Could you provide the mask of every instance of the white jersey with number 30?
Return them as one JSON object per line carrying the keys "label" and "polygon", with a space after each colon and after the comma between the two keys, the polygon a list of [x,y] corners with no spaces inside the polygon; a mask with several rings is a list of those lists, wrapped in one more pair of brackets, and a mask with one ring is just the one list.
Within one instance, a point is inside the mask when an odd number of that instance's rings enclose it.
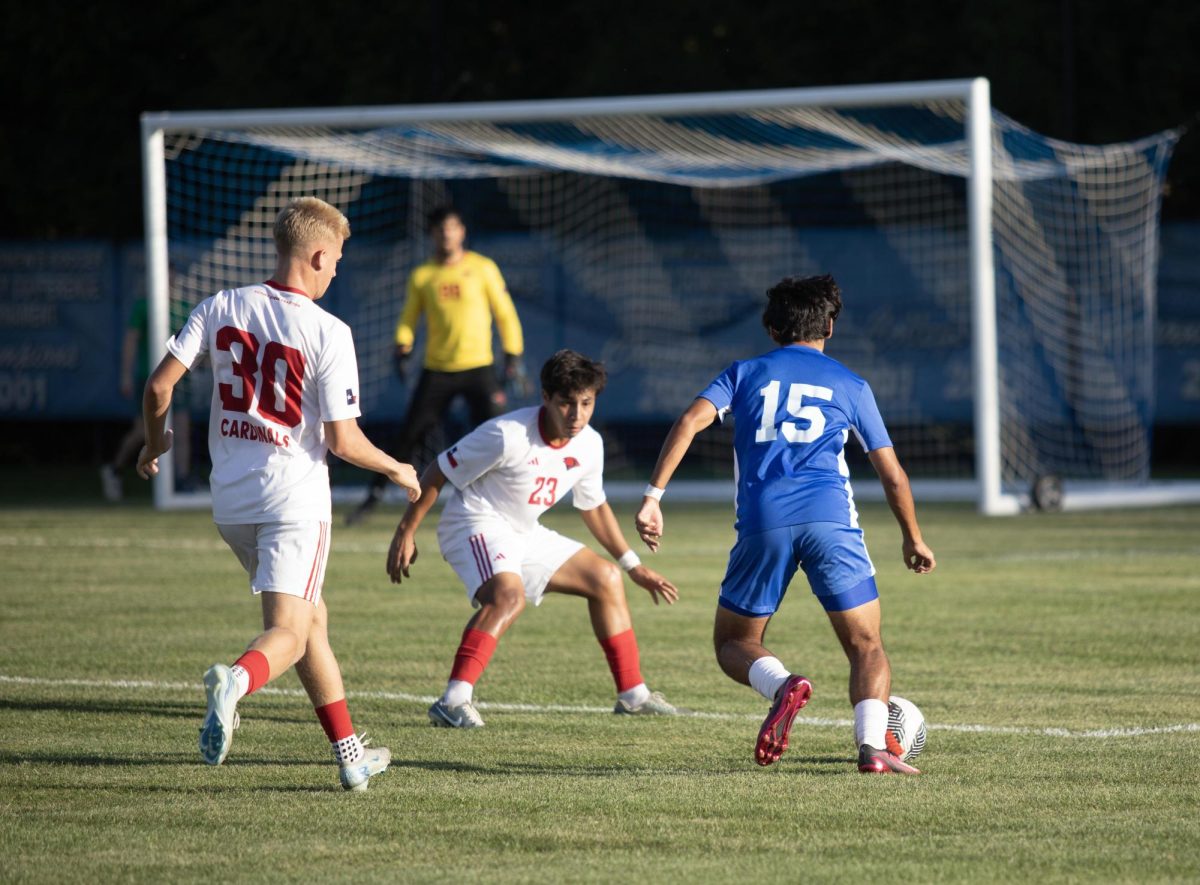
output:
{"label": "white jersey with number 30", "polygon": [[331,501],[323,422],[359,417],[358,371],[350,328],[302,294],[271,282],[217,293],[197,306],[180,332],[167,342],[168,351],[191,370],[204,353],[210,356],[214,382],[208,442],[213,466],[210,482],[215,523],[234,524],[331,519]]}
{"label": "white jersey with number 30", "polygon": [[550,446],[543,434],[542,408],[528,407],[503,415],[479,426],[437,457],[439,466],[456,491],[449,495],[441,519],[441,526],[483,518],[499,517],[519,533],[534,529],[539,516],[573,489],[573,505],[580,510],[591,510],[606,502],[602,480],[604,452],[602,436],[589,426],[560,446]]}

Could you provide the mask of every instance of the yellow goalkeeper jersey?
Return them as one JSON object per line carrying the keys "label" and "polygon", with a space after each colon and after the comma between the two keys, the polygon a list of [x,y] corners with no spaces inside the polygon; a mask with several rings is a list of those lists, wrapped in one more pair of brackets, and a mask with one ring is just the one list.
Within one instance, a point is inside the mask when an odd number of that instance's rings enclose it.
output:
{"label": "yellow goalkeeper jersey", "polygon": [[405,347],[413,345],[416,325],[422,314],[427,319],[427,338],[424,361],[425,368],[436,371],[462,371],[493,364],[492,338],[493,318],[499,333],[504,352],[516,355],[523,354],[523,334],[516,311],[502,276],[494,261],[475,252],[465,251],[462,258],[453,264],[446,265],[430,260],[417,267],[409,276],[406,299],[395,333],[395,343]]}

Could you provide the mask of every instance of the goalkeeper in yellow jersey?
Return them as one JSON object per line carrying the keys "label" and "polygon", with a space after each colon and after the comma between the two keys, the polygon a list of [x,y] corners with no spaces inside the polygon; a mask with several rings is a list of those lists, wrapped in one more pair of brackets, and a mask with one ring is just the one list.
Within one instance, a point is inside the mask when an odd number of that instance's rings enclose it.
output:
{"label": "goalkeeper in yellow jersey", "polygon": [[[427,336],[423,368],[407,412],[405,423],[392,454],[407,464],[459,395],[466,399],[473,428],[504,411],[508,400],[495,371],[492,344],[494,320],[505,354],[504,377],[519,390],[526,386],[523,361],[523,335],[518,316],[498,266],[490,259],[465,248],[466,228],[460,215],[453,208],[442,207],[429,214],[427,228],[433,248],[432,257],[412,271],[408,281],[406,298],[395,334],[395,361],[398,376],[406,377],[419,319],[425,317]],[[378,505],[386,487],[386,476],[383,482],[373,481],[365,500],[346,518],[348,526],[363,521]]]}

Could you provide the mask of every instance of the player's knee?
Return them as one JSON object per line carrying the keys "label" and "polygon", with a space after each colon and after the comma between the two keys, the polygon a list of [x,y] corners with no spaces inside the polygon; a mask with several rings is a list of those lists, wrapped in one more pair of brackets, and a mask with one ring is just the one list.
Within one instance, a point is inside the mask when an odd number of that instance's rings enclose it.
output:
{"label": "player's knee", "polygon": [[496,609],[511,617],[520,613],[525,606],[526,602],[523,586],[518,583],[503,582],[491,588],[488,603]]}
{"label": "player's knee", "polygon": [[847,637],[845,644],[846,653],[852,659],[861,660],[879,656],[885,654],[880,634],[876,631],[863,631],[854,633]]}
{"label": "player's knee", "polygon": [[280,638],[288,643],[290,650],[290,659],[293,665],[305,656],[308,640],[308,630],[292,625],[287,626],[275,626],[274,631]]}
{"label": "player's knee", "polygon": [[612,562],[602,562],[600,566],[596,568],[593,574],[594,585],[593,590],[596,597],[615,602],[624,599],[624,584],[621,569]]}

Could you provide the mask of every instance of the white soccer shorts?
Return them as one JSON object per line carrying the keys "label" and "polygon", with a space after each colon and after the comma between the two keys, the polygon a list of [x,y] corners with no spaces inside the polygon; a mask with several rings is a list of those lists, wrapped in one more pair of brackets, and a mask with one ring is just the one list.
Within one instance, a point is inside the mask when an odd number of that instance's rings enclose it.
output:
{"label": "white soccer shorts", "polygon": [[250,524],[217,524],[219,533],[248,572],[252,593],[275,592],[300,597],[317,605],[320,599],[330,546],[330,522],[312,521]]}
{"label": "white soccer shorts", "polygon": [[438,526],[438,542],[444,559],[449,563],[463,583],[472,606],[478,608],[475,596],[480,586],[500,572],[516,574],[523,582],[526,600],[535,606],[540,605],[548,583],[561,566],[585,546],[539,524],[531,532],[519,533],[502,520],[476,519],[447,521],[443,519]]}

